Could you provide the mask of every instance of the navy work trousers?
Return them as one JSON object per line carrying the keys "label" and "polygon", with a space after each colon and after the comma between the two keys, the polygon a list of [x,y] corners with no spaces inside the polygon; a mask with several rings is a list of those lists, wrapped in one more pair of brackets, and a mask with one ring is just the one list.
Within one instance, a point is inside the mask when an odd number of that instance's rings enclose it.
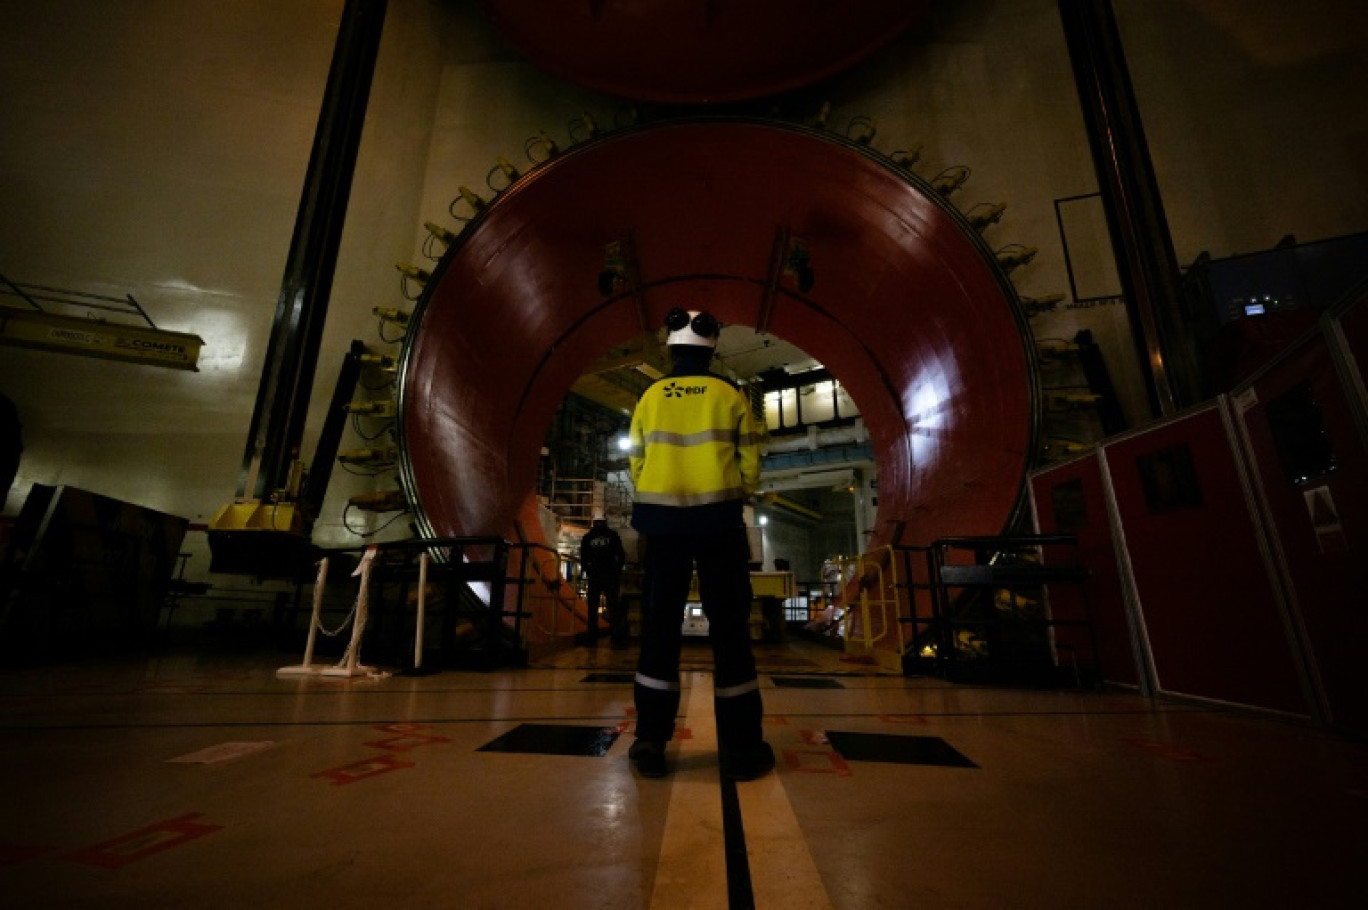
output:
{"label": "navy work trousers", "polygon": [[725,748],[745,748],[757,745],[763,740],[761,727],[763,708],[749,632],[752,595],[749,574],[749,544],[744,526],[718,534],[704,536],[650,535],[645,539],[645,580],[639,662],[634,691],[637,719],[636,736],[640,739],[662,742],[672,738],[681,697],[679,678],[684,612],[695,567],[699,578],[699,597],[709,624],[709,634],[714,660],[714,694],[719,744]]}

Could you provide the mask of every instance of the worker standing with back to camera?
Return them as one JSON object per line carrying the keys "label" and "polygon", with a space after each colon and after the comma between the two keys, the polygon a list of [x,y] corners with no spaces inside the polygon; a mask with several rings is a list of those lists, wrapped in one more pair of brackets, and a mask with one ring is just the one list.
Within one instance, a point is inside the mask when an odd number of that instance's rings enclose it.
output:
{"label": "worker standing with back to camera", "polygon": [[580,551],[581,566],[587,579],[586,602],[588,606],[587,629],[584,639],[589,646],[597,645],[600,607],[601,599],[609,620],[611,643],[616,649],[627,645],[626,619],[621,610],[620,595],[621,576],[625,561],[625,550],[620,535],[608,525],[604,515],[597,511],[593,514],[591,529],[581,538]]}
{"label": "worker standing with back to camera", "polygon": [[631,422],[631,473],[635,488],[632,524],[643,536],[645,581],[639,663],[635,679],[636,739],[628,754],[641,776],[659,777],[667,774],[666,745],[672,737],[681,699],[679,670],[683,614],[695,569],[714,656],[714,699],[722,774],[733,780],[750,780],[764,775],[774,767],[774,754],[762,735],[763,706],[749,634],[751,600],[749,543],[743,512],[746,499],[758,489],[761,435],[746,396],[731,382],[709,371],[721,326],[710,313],[672,309],[666,317],[667,345],[674,362],[672,373],[648,387],[638,403]]}

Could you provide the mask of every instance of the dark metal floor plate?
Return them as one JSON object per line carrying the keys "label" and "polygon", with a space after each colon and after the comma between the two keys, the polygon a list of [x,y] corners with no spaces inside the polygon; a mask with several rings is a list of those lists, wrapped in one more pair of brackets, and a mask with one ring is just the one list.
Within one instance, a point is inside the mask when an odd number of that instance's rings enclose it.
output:
{"label": "dark metal floor plate", "polygon": [[620,734],[617,730],[608,727],[534,724],[522,724],[480,747],[477,751],[602,757],[608,752]]}
{"label": "dark metal floor plate", "polygon": [[978,766],[939,737],[826,731],[826,737],[831,745],[845,760],[974,768]]}

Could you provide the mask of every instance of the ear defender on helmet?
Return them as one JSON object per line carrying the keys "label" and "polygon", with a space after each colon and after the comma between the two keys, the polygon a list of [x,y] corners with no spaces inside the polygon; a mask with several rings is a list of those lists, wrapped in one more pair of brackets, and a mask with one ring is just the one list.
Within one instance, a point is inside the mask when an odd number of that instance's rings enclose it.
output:
{"label": "ear defender on helmet", "polygon": [[676,332],[688,326],[690,321],[689,314],[684,310],[680,308],[672,308],[667,314],[665,318],[665,327],[670,332]]}
{"label": "ear defender on helmet", "polygon": [[680,308],[673,308],[666,315],[665,326],[668,331],[665,345],[690,345],[708,347],[715,347],[719,338],[721,326],[717,319],[710,313],[699,311],[686,311]]}

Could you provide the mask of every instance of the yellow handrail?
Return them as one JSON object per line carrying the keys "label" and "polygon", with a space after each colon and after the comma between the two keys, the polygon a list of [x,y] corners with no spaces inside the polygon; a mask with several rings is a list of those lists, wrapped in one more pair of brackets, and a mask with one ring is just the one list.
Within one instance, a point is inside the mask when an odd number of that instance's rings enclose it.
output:
{"label": "yellow handrail", "polygon": [[[899,596],[897,561],[890,546],[884,546],[848,559],[836,560],[842,582],[837,601],[844,605],[848,617],[852,608],[849,599],[853,589],[858,592],[858,605],[861,621],[858,636],[852,633],[852,626],[847,618],[845,629],[845,638],[847,645],[854,643],[869,649],[888,636],[891,630],[897,627]],[[874,634],[872,618],[876,609],[880,620],[878,632]],[[899,634],[897,652],[900,656],[906,652],[906,645]],[[888,579],[884,578],[886,563]]]}

